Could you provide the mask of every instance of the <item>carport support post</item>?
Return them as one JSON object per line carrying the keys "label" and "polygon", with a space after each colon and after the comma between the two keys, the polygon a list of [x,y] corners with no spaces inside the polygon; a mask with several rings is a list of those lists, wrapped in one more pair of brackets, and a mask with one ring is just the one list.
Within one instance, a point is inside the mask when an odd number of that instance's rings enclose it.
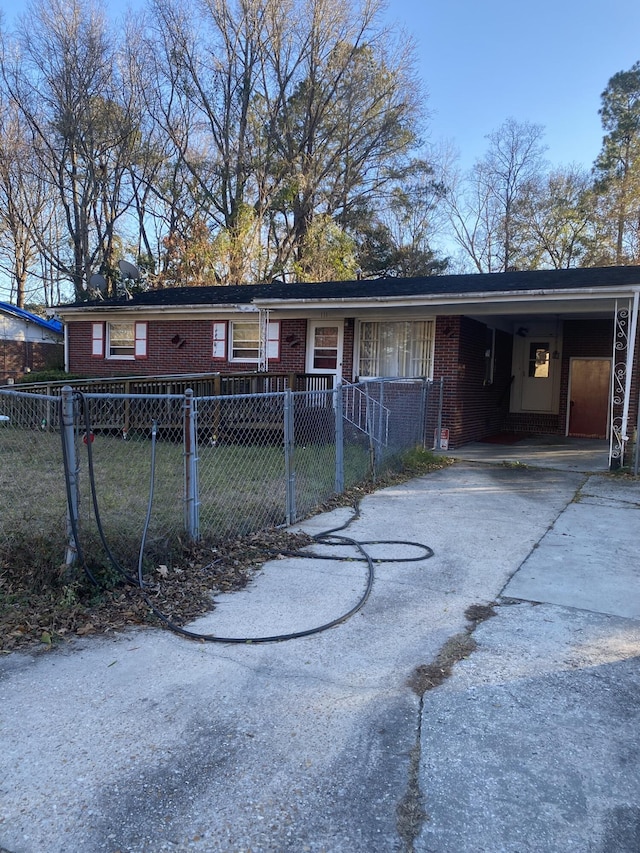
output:
{"label": "carport support post", "polygon": [[67,467],[67,482],[68,494],[66,524],[67,544],[65,556],[65,564],[69,566],[75,563],[78,556],[74,531],[78,529],[78,522],[79,518],[78,511],[79,504],[78,487],[78,462],[76,452],[74,429],[74,412],[73,389],[67,385],[62,388],[61,397],[61,413],[63,429],[62,436],[64,454]]}
{"label": "carport support post", "polygon": [[198,469],[196,430],[196,424],[197,414],[192,389],[185,389],[184,401],[183,437],[184,445],[184,484],[185,512],[185,529],[190,541],[196,541],[199,537]]}
{"label": "carport support post", "polygon": [[[611,471],[624,466],[628,440],[629,409],[635,356],[635,346],[637,331],[640,293],[636,288],[633,299],[629,299],[628,308],[618,309],[617,299],[615,306],[613,371],[614,369],[611,415],[611,431],[609,465]],[[614,406],[622,404],[622,414],[614,418]],[[617,353],[626,349],[624,361],[616,362]]]}
{"label": "carport support post", "polygon": [[338,384],[334,391],[335,436],[335,464],[336,468],[335,473],[335,490],[336,494],[341,494],[344,490],[344,429],[343,396],[342,385]]}

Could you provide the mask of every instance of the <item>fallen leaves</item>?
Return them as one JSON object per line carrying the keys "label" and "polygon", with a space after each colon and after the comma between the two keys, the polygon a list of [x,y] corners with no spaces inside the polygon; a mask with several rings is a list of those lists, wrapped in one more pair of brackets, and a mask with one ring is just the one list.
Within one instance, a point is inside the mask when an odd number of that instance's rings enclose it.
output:
{"label": "fallen leaves", "polygon": [[184,552],[182,559],[157,565],[145,578],[145,590],[125,584],[100,592],[86,580],[66,585],[52,582],[49,586],[34,592],[29,574],[15,573],[3,576],[0,591],[0,651],[6,652],[28,648],[46,650],[53,648],[68,637],[86,637],[119,631],[136,626],[161,624],[149,607],[149,599],[159,611],[170,616],[173,622],[181,625],[215,608],[214,595],[243,588],[262,565],[282,551],[296,550],[311,543],[310,537],[275,529],[255,534],[227,543],[216,543],[215,548],[202,542]]}

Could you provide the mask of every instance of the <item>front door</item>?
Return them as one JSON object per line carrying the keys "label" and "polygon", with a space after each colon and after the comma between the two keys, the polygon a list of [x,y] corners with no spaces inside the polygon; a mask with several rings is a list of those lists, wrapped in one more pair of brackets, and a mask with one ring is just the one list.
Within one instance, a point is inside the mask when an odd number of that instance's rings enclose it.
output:
{"label": "front door", "polygon": [[555,414],[559,412],[562,337],[556,320],[552,318],[547,320],[528,321],[526,326],[519,326],[514,330],[512,375],[513,381],[510,402],[510,412],[527,413],[525,412]]}
{"label": "front door", "polygon": [[551,357],[551,340],[537,338],[533,340],[527,340],[525,352],[525,362],[522,381],[522,409],[530,411],[549,412],[553,411],[553,394],[554,390]]}
{"label": "front door", "polygon": [[611,363],[609,359],[594,359],[572,358],[570,368],[568,436],[580,437],[607,438],[611,374]]}
{"label": "front door", "polygon": [[309,330],[307,352],[307,364],[306,368],[308,373],[314,373],[331,374],[335,377],[334,384],[340,382],[342,375],[343,343],[344,325],[343,321],[320,321],[309,321]]}

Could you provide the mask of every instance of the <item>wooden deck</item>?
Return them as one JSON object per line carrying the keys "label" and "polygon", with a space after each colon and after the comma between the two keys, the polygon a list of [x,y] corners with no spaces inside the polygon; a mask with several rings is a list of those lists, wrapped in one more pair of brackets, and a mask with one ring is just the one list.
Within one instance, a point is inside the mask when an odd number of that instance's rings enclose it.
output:
{"label": "wooden deck", "polygon": [[[198,400],[198,431],[206,441],[243,441],[270,434],[281,437],[283,429],[283,398],[270,396],[284,391],[325,392],[333,388],[334,377],[330,374],[285,373],[267,372],[223,375],[219,373],[144,377],[118,377],[16,385],[15,390],[56,397],[60,395],[63,387],[69,386],[75,391],[90,396],[90,417],[92,430],[117,432],[126,437],[137,432],[148,432],[154,420],[163,434],[182,433],[184,395],[189,388]],[[57,412],[53,411],[45,418],[48,428],[57,428]],[[317,403],[321,408],[332,405],[330,395],[319,394]],[[243,395],[263,395],[263,399],[243,399]],[[223,397],[241,397],[237,400],[222,401]]]}

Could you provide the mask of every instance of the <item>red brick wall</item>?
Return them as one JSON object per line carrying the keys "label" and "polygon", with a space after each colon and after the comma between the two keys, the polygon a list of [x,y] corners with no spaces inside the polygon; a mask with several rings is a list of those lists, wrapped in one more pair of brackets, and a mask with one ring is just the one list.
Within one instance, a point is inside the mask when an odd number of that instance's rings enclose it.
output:
{"label": "red brick wall", "polygon": [[511,361],[512,335],[496,330],[493,380],[491,384],[485,384],[485,351],[487,344],[487,327],[483,324],[466,317],[437,317],[435,343],[434,380],[444,377],[444,396],[442,426],[450,431],[450,447],[456,447],[500,430],[508,413],[511,378]]}
{"label": "red brick wall", "polygon": [[[451,448],[502,430],[565,434],[569,362],[571,357],[610,357],[612,349],[613,320],[571,320],[564,323],[559,414],[555,415],[528,413],[510,414],[508,410],[511,382],[512,336],[502,331],[496,331],[495,361],[493,383],[485,385],[485,367],[486,325],[468,318],[456,316],[441,316],[436,319],[435,335],[434,380],[444,377],[444,402],[442,426],[449,429]],[[91,321],[69,324],[70,372],[81,375],[100,376],[216,372],[230,373],[254,371],[255,363],[244,364],[212,359],[212,320],[168,320],[150,322],[148,330],[148,359],[125,361],[91,358]],[[306,319],[291,319],[281,321],[280,361],[270,361],[270,370],[304,372],[307,330]],[[353,379],[354,321],[348,318],[345,322],[343,372],[344,379]],[[638,381],[632,387],[631,417],[634,424],[638,406]],[[183,343],[181,347],[172,342],[173,338]]]}
{"label": "red brick wall", "polygon": [[307,322],[304,318],[295,320],[285,320],[281,322],[280,358],[278,362],[269,362],[270,369],[283,372],[304,372],[306,347]]}
{"label": "red brick wall", "polygon": [[29,368],[33,372],[50,368],[63,368],[64,354],[62,344],[57,344],[45,342],[0,340],[0,384],[6,384],[11,380],[16,380],[25,374],[25,368]]}
{"label": "red brick wall", "polygon": [[[230,362],[212,358],[213,334],[213,322],[209,320],[169,320],[149,322],[147,344],[148,357],[144,359],[128,360],[117,360],[91,357],[91,321],[70,323],[68,327],[69,351],[69,371],[75,374],[94,377],[126,375],[156,375],[219,372],[228,373],[247,373],[257,369],[256,362]],[[303,372],[305,366],[306,320],[282,320],[280,334],[280,361],[270,360],[269,364],[270,370],[286,372],[290,371]]]}
{"label": "red brick wall", "polygon": [[[75,374],[95,377],[125,375],[151,375],[216,372],[231,373],[246,373],[256,369],[256,363],[229,362],[212,358],[212,320],[150,321],[148,325],[147,358],[135,360],[117,360],[91,357],[91,321],[69,323],[68,329],[70,372]],[[304,372],[307,341],[307,321],[303,318],[281,320],[280,357],[278,361],[270,360],[269,366],[271,370],[279,372]],[[351,381],[353,376],[354,319],[345,319],[344,331],[343,376]]]}

